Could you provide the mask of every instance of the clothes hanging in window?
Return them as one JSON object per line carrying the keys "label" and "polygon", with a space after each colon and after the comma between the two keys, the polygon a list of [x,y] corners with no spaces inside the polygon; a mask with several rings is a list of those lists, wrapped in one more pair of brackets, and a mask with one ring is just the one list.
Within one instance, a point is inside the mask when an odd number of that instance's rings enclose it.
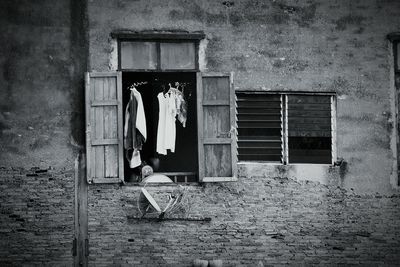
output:
{"label": "clothes hanging in window", "polygon": [[159,104],[159,116],[157,134],[157,150],[156,148],[157,153],[165,155],[167,154],[167,152],[165,148],[165,126],[167,110],[167,101],[165,97],[162,92],[157,95],[157,96]]}
{"label": "clothes hanging in window", "polygon": [[170,149],[171,152],[175,152],[176,132],[176,119],[177,111],[176,107],[175,96],[176,96],[174,92],[170,92],[166,97],[167,101],[167,106],[166,127],[166,136],[165,147],[166,149]]}
{"label": "clothes hanging in window", "polygon": [[186,126],[187,116],[187,104],[184,97],[183,93],[177,93],[175,99],[176,103],[177,115],[178,120],[179,120],[184,128]]}
{"label": "clothes hanging in window", "polygon": [[130,168],[135,168],[141,164],[140,154],[139,150],[141,150],[142,146],[146,140],[147,136],[146,119],[141,95],[135,88],[131,89],[130,99],[126,108],[125,113],[124,136],[124,147],[126,150],[126,156],[130,164]]}
{"label": "clothes hanging in window", "polygon": [[163,93],[159,93],[157,96],[159,103],[159,117],[157,133],[157,153],[161,154],[166,155],[168,148],[171,152],[175,152],[176,134],[176,117],[177,113],[175,97],[175,93],[171,92],[164,95]]}

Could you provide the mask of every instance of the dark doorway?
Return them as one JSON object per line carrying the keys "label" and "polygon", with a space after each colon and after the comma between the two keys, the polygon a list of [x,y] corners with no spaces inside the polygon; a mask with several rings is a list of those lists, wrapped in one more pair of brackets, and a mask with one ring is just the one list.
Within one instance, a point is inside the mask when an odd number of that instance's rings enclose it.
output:
{"label": "dark doorway", "polygon": [[[147,132],[147,139],[140,153],[142,161],[148,164],[155,158],[160,162],[159,169],[154,171],[160,173],[164,173],[169,176],[174,176],[176,182],[193,182],[197,181],[198,162],[197,122],[196,91],[196,73],[192,72],[128,72],[123,72],[123,94],[124,122],[125,120],[125,109],[129,100],[130,92],[128,87],[134,83],[143,82],[147,82],[147,84],[138,86],[137,89],[141,94],[145,111]],[[175,82],[186,83],[183,92],[187,105],[187,119],[185,128],[182,123],[176,120],[176,132],[175,153],[168,151],[167,155],[158,154],[156,151],[157,143],[157,134],[159,115],[159,105],[157,95],[161,92],[166,92],[169,88],[169,82],[174,86]],[[125,156],[124,164],[124,168],[126,180],[135,180],[135,176],[141,174],[139,168],[131,169]],[[187,177],[181,179],[182,175]],[[191,176],[187,176],[190,172]]]}

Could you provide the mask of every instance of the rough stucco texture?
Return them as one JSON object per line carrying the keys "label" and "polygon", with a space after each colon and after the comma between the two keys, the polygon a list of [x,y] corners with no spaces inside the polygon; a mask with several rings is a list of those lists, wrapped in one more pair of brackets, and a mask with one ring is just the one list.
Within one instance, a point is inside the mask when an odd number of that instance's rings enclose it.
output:
{"label": "rough stucco texture", "polygon": [[76,28],[83,29],[83,25],[73,25],[81,20],[70,8],[74,1],[65,0],[61,1],[40,1],[34,3],[26,0],[12,1],[5,0],[0,2],[0,38],[2,42],[2,48],[0,54],[0,165],[5,166],[27,167],[38,166],[45,168],[49,166],[60,167],[73,163],[74,158],[73,149],[83,143],[81,136],[83,132],[83,69],[80,61],[86,62],[85,54],[77,55],[78,51],[75,47],[80,45]]}
{"label": "rough stucco texture", "polygon": [[347,162],[347,169],[343,182],[344,186],[364,192],[391,192],[390,177],[395,171],[393,167],[394,157],[390,147],[393,124],[391,120],[390,64],[389,49],[386,33],[399,30],[400,2],[395,0],[377,1],[314,0],[298,2],[293,0],[261,1],[236,0],[231,7],[226,7],[222,1],[187,1],[183,0],[165,1],[109,1],[89,1],[90,47],[90,69],[95,70],[107,70],[112,49],[110,32],[117,29],[142,30],[169,30],[204,31],[209,39],[206,51],[207,71],[235,71],[235,85],[236,89],[272,90],[333,91],[338,94],[337,129],[337,140],[338,156]]}
{"label": "rough stucco texture", "polygon": [[[290,265],[294,266],[327,265],[396,266],[400,260],[400,200],[398,196],[388,197],[377,195],[360,196],[334,186],[327,186],[311,182],[299,182],[281,177],[270,178],[262,177],[240,177],[238,183],[213,184],[189,188],[186,205],[188,212],[175,214],[174,217],[189,217],[193,218],[210,217],[210,222],[165,221],[160,222],[134,219],[140,215],[137,208],[137,200],[140,191],[139,187],[125,186],[89,186],[89,264],[99,266],[190,266],[194,259],[222,259],[225,266],[258,266],[261,260],[263,266]],[[164,187],[147,188],[155,197],[160,195],[158,203],[165,206],[167,193],[171,189]]]}

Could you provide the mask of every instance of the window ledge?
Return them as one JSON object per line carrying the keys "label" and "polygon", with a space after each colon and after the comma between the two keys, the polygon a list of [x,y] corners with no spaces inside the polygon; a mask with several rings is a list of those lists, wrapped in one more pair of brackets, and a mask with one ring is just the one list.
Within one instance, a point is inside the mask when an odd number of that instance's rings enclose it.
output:
{"label": "window ledge", "polygon": [[120,39],[129,40],[172,40],[201,40],[205,38],[205,33],[201,31],[196,32],[176,31],[142,31],[120,30],[116,30],[111,33],[111,37]]}
{"label": "window ledge", "polygon": [[136,182],[126,182],[121,185],[128,187],[143,187],[145,184],[147,188],[148,187],[153,187],[151,186],[158,187],[163,187],[161,186],[170,187],[175,187],[180,185],[185,186],[191,186],[193,187],[200,186],[202,185],[198,182],[186,183],[147,183],[147,184]]}
{"label": "window ledge", "polygon": [[285,166],[305,166],[307,165],[327,167],[333,167],[336,165],[326,163],[320,164],[322,163],[292,163],[286,164],[274,162],[262,161],[240,161],[239,160],[238,165],[249,165],[253,164],[262,165],[262,164],[269,165],[274,166],[272,165]]}
{"label": "window ledge", "polygon": [[213,182],[231,182],[238,181],[237,177],[204,177],[202,181],[202,182],[206,183]]}

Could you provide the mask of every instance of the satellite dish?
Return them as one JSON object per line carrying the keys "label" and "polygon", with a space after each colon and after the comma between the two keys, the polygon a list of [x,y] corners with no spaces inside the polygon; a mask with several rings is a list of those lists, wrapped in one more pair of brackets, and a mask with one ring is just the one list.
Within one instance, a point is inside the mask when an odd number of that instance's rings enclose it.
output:
{"label": "satellite dish", "polygon": [[149,176],[148,176],[143,179],[141,183],[145,183],[143,184],[150,183],[173,183],[173,182],[168,176],[161,174],[153,174]]}
{"label": "satellite dish", "polygon": [[156,211],[161,212],[161,210],[159,206],[154,199],[150,194],[145,188],[141,188],[141,191],[149,203]]}
{"label": "satellite dish", "polygon": [[[157,213],[159,219],[163,219],[166,214],[172,213],[176,211],[180,208],[182,208],[182,200],[184,199],[185,193],[187,189],[180,185],[174,190],[174,191],[168,194],[168,203],[164,203],[161,208],[160,206],[151,194],[143,187],[141,190],[140,195],[138,199],[138,208],[143,218],[147,214],[152,214]],[[171,179],[160,176],[158,177],[154,177],[149,181],[154,180],[158,182],[161,180],[165,183],[173,183]]]}

